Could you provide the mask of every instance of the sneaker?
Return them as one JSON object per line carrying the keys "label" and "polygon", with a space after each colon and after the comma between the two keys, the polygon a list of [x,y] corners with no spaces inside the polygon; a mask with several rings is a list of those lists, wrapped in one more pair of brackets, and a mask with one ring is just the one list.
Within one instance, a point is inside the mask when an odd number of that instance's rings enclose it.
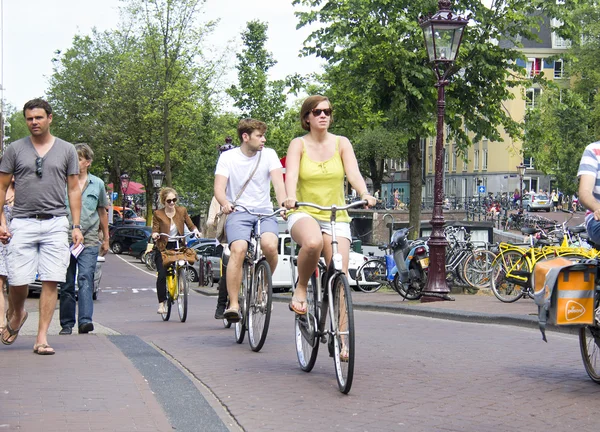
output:
{"label": "sneaker", "polygon": [[157,313],[160,314],[166,314],[167,312],[166,301],[161,303],[160,302]]}
{"label": "sneaker", "polygon": [[59,330],[59,335],[71,335],[72,333],[72,328],[70,327],[62,327],[60,331]]}
{"label": "sneaker", "polygon": [[214,318],[220,320],[218,319],[223,319],[224,317],[225,306],[217,306],[215,313]]}

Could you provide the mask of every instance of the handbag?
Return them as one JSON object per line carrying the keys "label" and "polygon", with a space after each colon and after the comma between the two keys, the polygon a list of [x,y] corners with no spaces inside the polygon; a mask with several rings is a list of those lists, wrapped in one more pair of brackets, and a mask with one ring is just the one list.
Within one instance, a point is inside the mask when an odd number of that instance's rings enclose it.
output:
{"label": "handbag", "polygon": [[196,260],[196,253],[194,249],[188,248],[184,248],[179,250],[169,249],[165,250],[161,252],[162,259],[163,263],[163,267],[167,267],[172,264],[179,260],[185,260],[190,264],[194,264]]}
{"label": "handbag", "polygon": [[[221,210],[215,217],[214,227],[215,231],[215,238],[221,243],[227,243],[227,240],[225,230],[225,226],[228,214],[224,214]],[[257,169],[260,162],[262,155],[260,151],[258,160],[254,167],[254,168],[250,175],[236,196],[232,204],[235,206],[235,204],[251,180],[255,173]]]}

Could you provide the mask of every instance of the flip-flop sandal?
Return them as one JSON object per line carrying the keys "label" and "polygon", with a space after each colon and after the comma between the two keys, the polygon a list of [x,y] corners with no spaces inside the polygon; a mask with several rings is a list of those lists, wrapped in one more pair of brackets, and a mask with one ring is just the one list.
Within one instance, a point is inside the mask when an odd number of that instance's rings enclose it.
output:
{"label": "flip-flop sandal", "polygon": [[300,303],[301,305],[306,304],[306,300],[302,301],[298,300],[296,297],[292,297],[292,299],[290,303],[289,302],[289,307],[290,311],[294,312],[299,315],[304,315],[307,313],[307,309],[301,310],[303,309],[299,309],[294,306],[294,303]]}
{"label": "flip-flop sandal", "polygon": [[340,352],[340,361],[343,362],[348,362],[349,360],[349,351],[347,346],[343,346]]}
{"label": "flip-flop sandal", "polygon": [[226,319],[231,323],[235,323],[240,321],[241,319],[241,315],[239,311],[239,310],[231,308],[228,309],[224,311],[224,319]]}
{"label": "flip-flop sandal", "polygon": [[[21,329],[28,317],[28,312],[26,311],[24,316],[17,330],[13,330],[10,325],[10,320],[7,312],[7,319],[6,326],[4,330],[1,335],[1,342],[5,345],[12,345],[16,340]],[[9,335],[6,339],[4,336],[4,331],[8,331]],[[8,340],[12,338],[12,340]]]}
{"label": "flip-flop sandal", "polygon": [[55,353],[54,349],[48,345],[46,344],[35,344],[33,348],[33,352],[36,354],[41,355],[54,355]]}

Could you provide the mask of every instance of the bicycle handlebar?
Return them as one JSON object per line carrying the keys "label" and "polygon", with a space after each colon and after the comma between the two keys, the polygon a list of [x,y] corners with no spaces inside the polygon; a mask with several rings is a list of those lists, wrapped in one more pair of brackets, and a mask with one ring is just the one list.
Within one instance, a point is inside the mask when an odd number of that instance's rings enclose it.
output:
{"label": "bicycle handlebar", "polygon": [[368,203],[366,200],[357,201],[343,206],[334,205],[327,207],[321,206],[313,203],[307,202],[296,202],[293,208],[297,208],[303,206],[317,208],[315,209],[326,211],[341,211],[346,210],[352,208],[368,205]]}
{"label": "bicycle handlebar", "polygon": [[188,233],[181,236],[171,236],[170,234],[166,233],[158,233],[160,237],[161,236],[168,237],[168,239],[175,239],[173,240],[180,239],[184,239],[190,236],[195,234],[192,232]]}
{"label": "bicycle handlebar", "polygon": [[240,207],[241,208],[246,212],[254,216],[267,218],[265,217],[271,217],[276,215],[282,212],[287,212],[287,209],[283,207],[276,210],[273,213],[267,214],[256,213],[251,211],[244,206],[239,204],[235,204],[234,208]]}

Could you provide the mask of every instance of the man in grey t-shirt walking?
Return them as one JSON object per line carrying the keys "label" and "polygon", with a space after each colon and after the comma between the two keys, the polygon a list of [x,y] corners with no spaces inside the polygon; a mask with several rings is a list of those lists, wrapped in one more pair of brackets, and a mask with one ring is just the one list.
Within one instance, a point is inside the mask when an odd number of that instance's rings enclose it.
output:
{"label": "man in grey t-shirt walking", "polygon": [[81,194],[78,181],[79,167],[77,154],[73,145],[51,135],[49,128],[52,121],[52,110],[49,104],[41,99],[33,99],[25,104],[23,113],[31,135],[9,145],[4,154],[0,166],[0,221],[2,214],[6,191],[13,176],[15,180],[15,199],[10,227],[0,224],[0,240],[8,244],[7,259],[10,289],[9,298],[9,310],[13,314],[7,317],[7,325],[1,335],[2,344],[9,345],[14,343],[22,326],[28,315],[24,308],[28,290],[28,284],[34,282],[37,274],[42,282],[42,290],[39,303],[39,321],[37,339],[33,349],[34,353],[41,355],[51,355],[56,352],[48,345],[47,334],[57,301],[57,282],[64,282],[70,257],[68,237],[69,224],[65,202],[65,189],[67,189],[73,223],[72,228],[72,240],[75,247],[82,243],[83,237],[80,226]]}

